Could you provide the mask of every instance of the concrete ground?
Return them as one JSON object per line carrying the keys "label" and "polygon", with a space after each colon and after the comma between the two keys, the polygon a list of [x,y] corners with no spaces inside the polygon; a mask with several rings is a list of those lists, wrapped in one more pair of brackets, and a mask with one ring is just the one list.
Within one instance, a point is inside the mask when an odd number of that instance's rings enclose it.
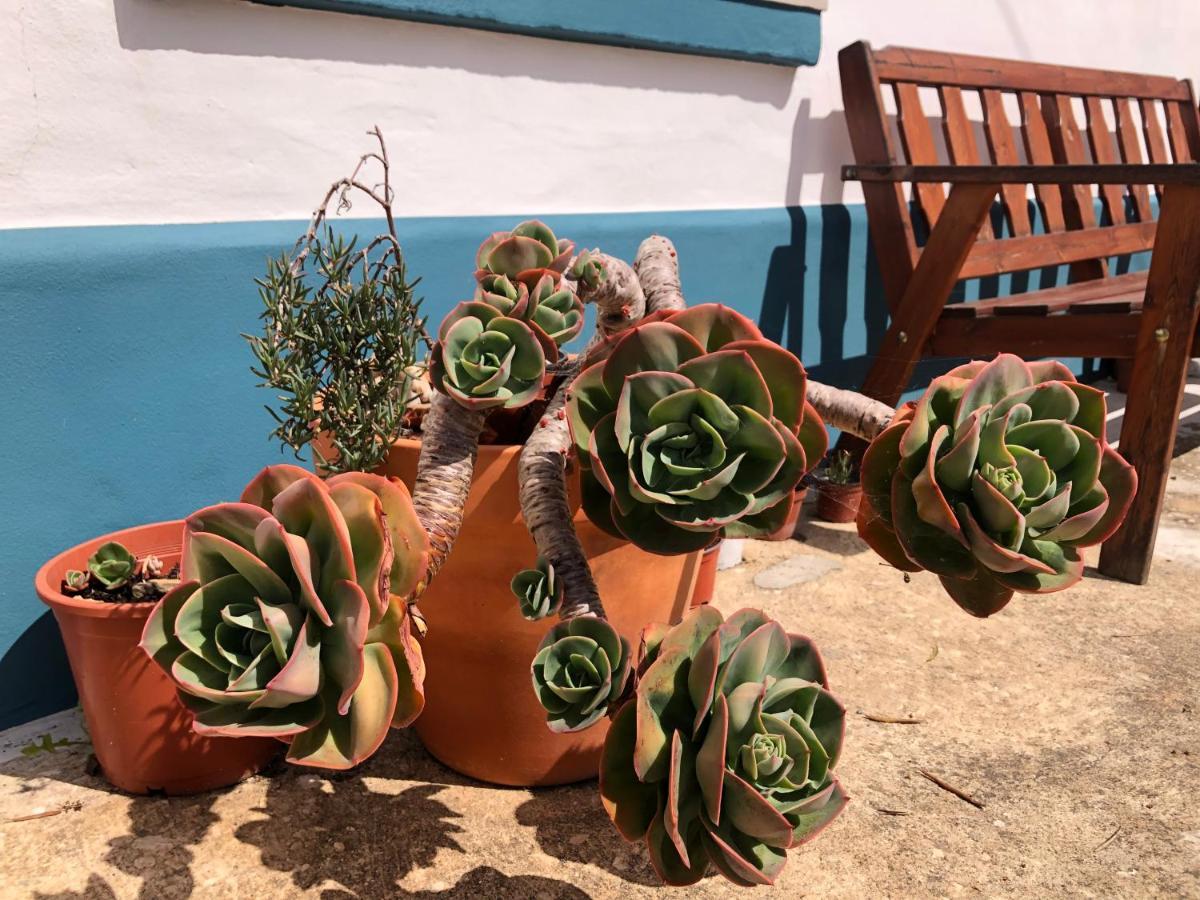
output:
{"label": "concrete ground", "polygon": [[[905,581],[866,550],[849,527],[805,522],[801,541],[747,544],[746,563],[719,577],[717,605],[727,612],[750,603],[817,639],[850,718],[840,777],[854,799],[845,814],[816,841],[794,853],[777,887],[757,891],[756,897],[1200,897],[1200,537],[1200,450],[1176,459],[1151,584],[1140,588],[1104,580],[1093,571],[1071,592],[1040,598],[1020,597],[992,620],[976,621],[957,609],[927,574]],[[640,847],[625,845],[609,824],[592,785],[533,791],[490,788],[455,775],[427,757],[412,733],[395,733],[380,754],[356,772],[331,778],[287,768],[224,792],[175,800],[130,798],[85,774],[87,743],[65,743],[53,751],[20,753],[40,729],[70,741],[70,718],[0,737],[0,896],[56,898],[419,898],[636,898],[662,895]],[[733,896],[737,890],[715,876],[685,894],[690,897]],[[980,809],[924,778],[926,770],[978,801]],[[1200,429],[1185,427],[1181,447],[1200,444]],[[871,717],[918,719],[915,725],[873,721]]]}

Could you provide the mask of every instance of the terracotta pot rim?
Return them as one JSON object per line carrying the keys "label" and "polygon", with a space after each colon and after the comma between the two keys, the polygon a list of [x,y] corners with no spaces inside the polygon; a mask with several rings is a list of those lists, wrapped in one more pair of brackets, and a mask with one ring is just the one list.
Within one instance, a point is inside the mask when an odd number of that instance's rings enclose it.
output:
{"label": "terracotta pot rim", "polygon": [[[156,604],[148,601],[112,603],[64,595],[58,587],[68,558],[77,555],[82,547],[114,540],[130,546],[134,554],[152,551],[157,554],[181,552],[184,519],[179,519],[144,524],[119,530],[81,542],[57,554],[38,569],[34,579],[34,586],[40,600],[56,612],[96,618],[116,618],[147,619]],[[180,540],[168,545],[148,548],[136,546],[139,535],[150,530],[177,525],[180,532]]]}
{"label": "terracotta pot rim", "polygon": [[857,490],[861,490],[862,487],[861,482],[841,483],[836,483],[826,480],[820,480],[817,486],[820,490],[825,491],[843,492]]}
{"label": "terracotta pot rim", "polygon": [[[525,444],[479,444],[478,449],[478,455],[483,459],[507,462],[509,457],[519,456]],[[401,437],[392,442],[392,447],[415,448],[420,448],[422,442],[419,438]]]}

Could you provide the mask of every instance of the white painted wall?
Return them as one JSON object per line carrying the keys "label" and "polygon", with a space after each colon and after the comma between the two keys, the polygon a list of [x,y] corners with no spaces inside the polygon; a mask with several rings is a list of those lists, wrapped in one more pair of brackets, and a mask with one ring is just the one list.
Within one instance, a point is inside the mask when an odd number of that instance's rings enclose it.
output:
{"label": "white painted wall", "polygon": [[264,7],[233,0],[0,0],[0,227],[289,218],[306,216],[316,196],[368,142],[362,132],[377,122],[391,141],[403,213],[419,215],[750,207],[843,200],[837,169],[848,157],[836,63],[836,49],[856,39],[1064,63],[1200,77],[1200,7],[1192,0],[834,0],[824,18],[824,51],[818,67],[795,71],[771,66],[577,44],[336,14]]}

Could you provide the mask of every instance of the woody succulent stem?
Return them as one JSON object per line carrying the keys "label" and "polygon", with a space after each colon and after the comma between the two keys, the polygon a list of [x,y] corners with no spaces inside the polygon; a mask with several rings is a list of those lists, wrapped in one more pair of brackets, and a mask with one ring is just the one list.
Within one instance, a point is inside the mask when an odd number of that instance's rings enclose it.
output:
{"label": "woody succulent stem", "polygon": [[522,450],[519,462],[519,496],[524,519],[540,555],[548,561],[564,587],[564,599],[559,615],[564,619],[586,615],[607,618],[591,571],[574,526],[572,512],[568,503],[565,477],[567,453],[570,442],[564,411],[568,387],[581,368],[581,359],[577,356],[564,370],[564,379]]}
{"label": "woody succulent stem", "polygon": [[660,235],[652,235],[641,243],[635,258],[634,269],[645,295],[647,314],[663,310],[676,310],[685,308],[687,304],[682,294],[676,249],[669,239]]}
{"label": "woody succulent stem", "polygon": [[618,333],[636,324],[647,311],[646,297],[638,275],[630,265],[621,259],[600,252],[592,252],[587,255],[602,267],[605,276],[593,285],[582,279],[577,282],[576,294],[583,303],[594,303],[597,307],[597,336],[605,337]]}
{"label": "woody succulent stem", "polygon": [[[523,450],[519,462],[520,500],[524,518],[541,556],[549,561],[564,587],[564,601],[559,614],[563,620],[585,615],[607,618],[599,593],[578,536],[567,499],[565,476],[570,437],[563,411],[569,386],[583,367],[583,353],[568,363],[560,386]],[[604,266],[606,278],[593,288],[581,279],[576,290],[581,300],[598,304],[597,339],[602,339],[636,325],[646,313],[662,310],[680,309],[686,306],[680,288],[677,255],[673,244],[665,237],[654,235],[642,242],[633,266],[605,254],[591,254]]]}
{"label": "woody succulent stem", "polygon": [[418,598],[443,565],[453,546],[461,527],[466,503],[470,488],[486,411],[466,409],[444,394],[436,393],[433,398],[431,408],[424,421],[421,450],[412,500],[418,517],[429,537],[430,551],[427,572],[415,591]]}
{"label": "woody succulent stem", "polygon": [[807,397],[828,425],[868,441],[872,440],[886,429],[895,415],[895,410],[883,403],[856,392],[837,388],[810,379],[807,383]]}

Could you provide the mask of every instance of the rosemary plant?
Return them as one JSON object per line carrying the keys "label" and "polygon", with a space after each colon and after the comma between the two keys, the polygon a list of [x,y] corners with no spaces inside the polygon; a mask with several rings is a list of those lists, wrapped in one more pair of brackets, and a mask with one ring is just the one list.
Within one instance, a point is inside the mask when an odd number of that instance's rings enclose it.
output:
{"label": "rosemary plant", "polygon": [[[258,364],[251,369],[264,386],[277,392],[277,405],[266,407],[277,425],[271,434],[298,455],[308,445],[317,463],[328,472],[369,471],[385,461],[391,442],[409,432],[405,417],[417,362],[425,356],[419,342],[428,341],[413,281],[409,281],[392,214],[386,146],[376,128],[381,151],[364,155],[351,175],[333,184],[291,253],[269,260],[265,277],[258,280],[263,334],[246,336]],[[329,202],[336,196],[339,211],[348,209],[353,190],[365,193],[384,210],[388,230],[359,249],[357,238],[346,239],[324,223]],[[383,184],[369,188],[358,177],[368,160],[377,160],[383,168]],[[322,454],[314,440],[320,434],[329,440],[332,452]]]}

